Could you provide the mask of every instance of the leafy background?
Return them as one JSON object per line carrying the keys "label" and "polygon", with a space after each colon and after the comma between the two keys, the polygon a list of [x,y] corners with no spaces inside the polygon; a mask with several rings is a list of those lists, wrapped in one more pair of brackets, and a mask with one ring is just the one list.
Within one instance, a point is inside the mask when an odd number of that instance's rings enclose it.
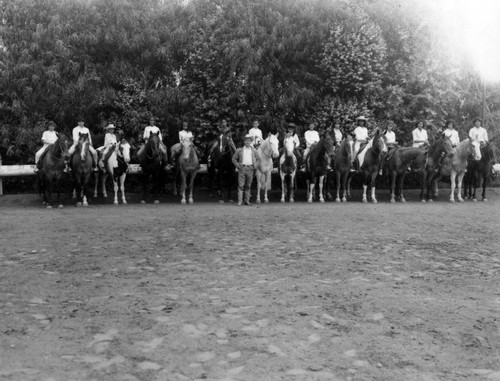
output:
{"label": "leafy background", "polygon": [[[435,27],[439,20],[418,3],[387,0],[332,1],[328,0],[195,0],[189,1],[147,0],[0,0],[0,153],[5,164],[32,162],[43,131],[50,120],[56,121],[59,130],[69,134],[82,114],[98,145],[103,140],[104,126],[113,123],[123,129],[134,145],[151,115],[155,115],[169,145],[175,143],[182,119],[187,117],[200,145],[214,137],[221,118],[227,118],[239,139],[256,116],[260,119],[263,131],[281,131],[286,122],[295,121],[301,133],[307,122],[314,119],[322,130],[331,125],[332,118],[341,118],[344,129],[350,129],[356,115],[363,114],[371,118],[370,127],[383,126],[389,117],[396,122],[399,141],[408,145],[416,120],[425,119],[431,133],[438,130],[448,118],[456,119],[461,139],[465,138],[473,117],[482,115],[482,81],[465,58],[440,39]],[[499,136],[500,92],[499,86],[488,86],[485,122],[492,137]]]}

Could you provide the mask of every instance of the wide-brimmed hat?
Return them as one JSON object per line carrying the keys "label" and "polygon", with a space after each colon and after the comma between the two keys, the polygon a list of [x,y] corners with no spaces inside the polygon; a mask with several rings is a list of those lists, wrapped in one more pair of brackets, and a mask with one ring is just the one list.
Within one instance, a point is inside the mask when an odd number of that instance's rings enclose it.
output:
{"label": "wide-brimmed hat", "polygon": [[367,121],[368,119],[362,115],[360,117],[359,115],[356,119],[357,121],[360,120]]}
{"label": "wide-brimmed hat", "polygon": [[109,124],[104,128],[107,130],[111,129],[115,129],[115,128],[114,124]]}
{"label": "wide-brimmed hat", "polygon": [[253,138],[253,135],[249,134],[247,134],[244,136],[244,140],[249,140],[247,139],[252,140],[253,140],[254,136]]}
{"label": "wide-brimmed hat", "polygon": [[295,129],[297,127],[295,123],[291,122],[290,121],[287,125],[287,129]]}

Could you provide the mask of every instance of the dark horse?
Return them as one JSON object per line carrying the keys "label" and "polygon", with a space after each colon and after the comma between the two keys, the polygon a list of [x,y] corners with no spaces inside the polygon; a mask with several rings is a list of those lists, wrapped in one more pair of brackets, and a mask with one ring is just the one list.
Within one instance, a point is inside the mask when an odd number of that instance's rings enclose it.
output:
{"label": "dark horse", "polygon": [[43,196],[43,204],[47,206],[47,208],[52,208],[52,193],[57,191],[57,203],[59,208],[64,207],[60,201],[60,196],[64,175],[64,170],[66,162],[69,160],[69,143],[68,138],[61,133],[58,138],[46,151],[41,159],[41,170],[38,174],[38,181],[40,192]]}
{"label": "dark horse", "polygon": [[[333,160],[332,159],[336,185],[336,195],[335,202],[346,202],[348,197],[351,197],[347,186],[347,182],[352,165],[354,149],[354,142],[351,135],[347,135],[347,137],[342,140],[335,153]],[[342,198],[340,198],[340,190],[342,187]],[[331,180],[327,183],[330,184]]]}
{"label": "dark horse", "polygon": [[443,135],[434,142],[434,143],[430,145],[426,164],[423,173],[421,188],[420,198],[422,202],[433,201],[431,195],[430,195],[433,182],[437,176],[440,163],[442,162],[445,157],[451,157],[453,154],[452,144],[449,138],[448,138]]}
{"label": "dark horse", "polygon": [[318,179],[319,197],[319,201],[324,202],[323,190],[324,178],[326,174],[328,164],[334,151],[334,143],[332,137],[326,133],[311,150],[308,159],[308,170],[306,174],[307,178],[307,190],[308,202],[312,204],[314,193],[315,184]]}
{"label": "dark horse", "polygon": [[217,194],[219,198],[219,202],[224,202],[224,196],[222,190],[223,186],[223,182],[225,179],[227,190],[227,196],[228,200],[231,200],[231,191],[235,182],[235,168],[232,162],[232,157],[236,150],[235,144],[230,136],[222,135],[208,147],[210,150],[208,158],[209,191],[211,189],[213,180],[215,177],[217,186]]}
{"label": "dark horse", "polygon": [[[360,154],[362,157],[362,161],[360,164],[360,170],[363,175],[363,193],[362,202],[367,202],[367,196],[366,194],[369,183],[371,187],[371,198],[373,203],[378,203],[375,195],[376,183],[375,183],[382,161],[387,153],[387,148],[386,137],[381,131],[377,129],[374,136]],[[350,182],[354,174],[352,171],[348,177],[347,183],[348,193],[350,188]]]}
{"label": "dark horse", "polygon": [[148,192],[149,180],[151,177],[151,191],[155,204],[159,204],[159,194],[161,189],[162,173],[163,169],[162,162],[162,153],[160,149],[160,142],[159,133],[151,133],[146,143],[143,151],[139,158],[139,160],[142,171],[143,192],[142,196],[141,203],[146,203],[146,197]]}
{"label": "dark horse", "polygon": [[386,168],[391,186],[391,197],[390,202],[393,203],[396,201],[396,196],[399,197],[400,201],[404,203],[406,201],[403,195],[403,186],[408,167],[412,164],[414,168],[422,170],[418,172],[420,178],[421,184],[423,184],[425,174],[424,169],[429,151],[429,147],[425,147],[421,148],[417,147],[397,147],[389,159],[386,163]]}
{"label": "dark horse", "polygon": [[89,149],[90,145],[89,137],[88,133],[80,133],[79,136],[80,136],[73,155],[71,161],[72,172],[75,185],[75,192],[77,200],[76,206],[88,206],[87,196],[88,194],[88,186],[93,170],[93,159]]}
{"label": "dark horse", "polygon": [[469,159],[468,164],[467,171],[464,177],[464,198],[473,199],[473,201],[477,201],[476,194],[476,190],[478,187],[482,187],[482,201],[488,201],[486,197],[486,188],[489,182],[492,172],[493,165],[496,163],[496,149],[492,143],[487,143],[485,146],[481,147],[481,160],[473,160]]}

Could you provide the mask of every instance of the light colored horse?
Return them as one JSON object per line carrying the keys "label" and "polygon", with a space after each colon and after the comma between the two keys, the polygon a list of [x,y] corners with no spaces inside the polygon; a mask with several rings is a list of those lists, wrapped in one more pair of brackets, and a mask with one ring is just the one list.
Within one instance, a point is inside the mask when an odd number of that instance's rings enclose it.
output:
{"label": "light colored horse", "polygon": [[438,180],[443,175],[449,175],[451,184],[450,202],[455,202],[455,189],[457,189],[457,199],[459,202],[463,202],[462,193],[462,182],[468,164],[467,159],[468,155],[472,155],[474,160],[478,161],[481,160],[481,155],[480,144],[478,140],[465,139],[457,145],[455,153],[451,158],[447,157],[444,159],[438,176],[433,180],[434,190],[434,194],[438,196]]}
{"label": "light colored horse", "polygon": [[[186,205],[186,197],[187,179],[189,176],[189,186],[188,203],[191,204],[194,202],[193,195],[193,186],[196,175],[199,168],[199,161],[193,143],[190,139],[184,139],[181,143],[182,150],[177,163],[177,175],[180,175],[181,184],[180,188],[181,198],[181,203]],[[178,176],[175,177],[173,187],[175,196],[177,193],[177,186],[176,181]]]}
{"label": "light colored horse", "polygon": [[[281,202],[284,203],[285,202],[286,194],[289,193],[289,202],[294,203],[294,197],[295,179],[297,168],[297,159],[294,153],[294,149],[295,147],[293,139],[285,139],[284,144],[284,151],[280,158],[279,165],[280,176],[281,180],[282,188]],[[287,175],[290,182],[288,187],[287,179]]]}
{"label": "light colored horse", "polygon": [[268,192],[271,188],[271,175],[273,167],[273,160],[279,156],[279,152],[278,145],[279,147],[278,135],[270,133],[266,139],[262,142],[257,151],[260,157],[260,161],[256,169],[257,190],[256,203],[261,203],[261,188],[264,192],[264,202],[268,204]]}
{"label": "light colored horse", "polygon": [[[120,188],[122,195],[122,204],[126,205],[127,203],[125,195],[125,181],[130,161],[130,153],[131,145],[123,138],[114,148],[110,148],[112,151],[107,161],[106,166],[100,173],[101,177],[101,184],[103,197],[107,198],[106,185],[106,181],[109,174],[113,180],[114,198],[114,204],[119,205],[118,196],[118,191]],[[95,180],[94,197],[97,197],[98,193],[98,183],[99,173],[95,173]]]}

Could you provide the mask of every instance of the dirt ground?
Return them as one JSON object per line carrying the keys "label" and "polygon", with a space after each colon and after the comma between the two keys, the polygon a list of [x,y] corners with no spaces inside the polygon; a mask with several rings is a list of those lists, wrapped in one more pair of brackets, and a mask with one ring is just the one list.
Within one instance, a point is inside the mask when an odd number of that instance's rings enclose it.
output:
{"label": "dirt ground", "polygon": [[450,204],[443,191],[439,202],[420,204],[416,192],[407,193],[408,203],[389,205],[387,191],[379,195],[379,205],[363,204],[357,200],[349,203],[280,204],[275,192],[269,205],[242,207],[198,197],[196,205],[182,206],[170,196],[159,205],[137,205],[137,195],[130,195],[128,206],[92,202],[89,208],[42,209],[36,195],[7,195],[0,198],[0,380],[344,380],[500,380],[500,245],[499,236],[500,189],[488,189],[489,202]]}

